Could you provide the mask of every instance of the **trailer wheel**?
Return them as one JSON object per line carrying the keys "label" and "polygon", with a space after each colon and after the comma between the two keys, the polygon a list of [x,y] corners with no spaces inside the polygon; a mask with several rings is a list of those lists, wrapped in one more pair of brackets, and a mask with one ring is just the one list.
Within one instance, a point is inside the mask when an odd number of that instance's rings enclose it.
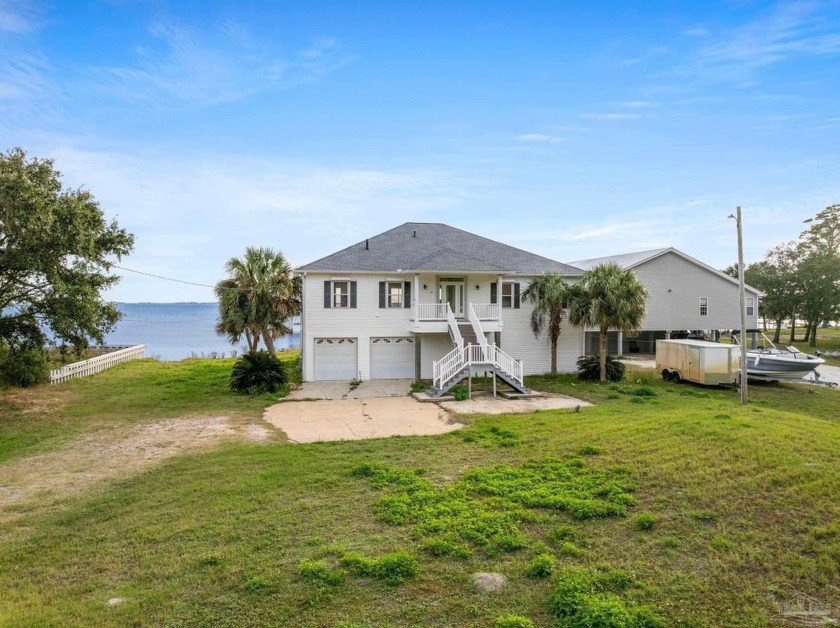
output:
{"label": "trailer wheel", "polygon": [[682,381],[681,380],[680,374],[676,371],[672,371],[671,374],[671,380],[674,384],[678,384]]}
{"label": "trailer wheel", "polygon": [[671,374],[669,370],[665,368],[662,372],[662,377],[663,381],[667,382],[671,381]]}

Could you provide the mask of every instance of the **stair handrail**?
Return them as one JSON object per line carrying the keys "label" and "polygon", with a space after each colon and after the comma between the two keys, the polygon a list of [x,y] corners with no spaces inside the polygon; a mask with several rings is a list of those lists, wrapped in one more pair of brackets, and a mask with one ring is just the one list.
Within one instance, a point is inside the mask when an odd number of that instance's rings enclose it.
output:
{"label": "stair handrail", "polygon": [[441,359],[433,363],[433,385],[440,389],[449,381],[449,379],[455,375],[464,368],[465,364],[463,347],[455,347],[452,351]]}
{"label": "stair handrail", "polygon": [[457,347],[462,348],[464,344],[462,336],[458,327],[457,321],[451,308],[447,302],[446,307],[446,316],[450,332],[453,342]]}
{"label": "stair handrail", "polygon": [[488,343],[485,334],[481,325],[479,317],[477,316],[472,303],[470,303],[467,311],[468,319],[472,326],[479,344],[484,347],[488,346]]}
{"label": "stair handrail", "polygon": [[495,364],[501,369],[511,375],[511,377],[521,384],[523,383],[523,374],[524,369],[523,362],[515,359],[498,347],[495,347]]}

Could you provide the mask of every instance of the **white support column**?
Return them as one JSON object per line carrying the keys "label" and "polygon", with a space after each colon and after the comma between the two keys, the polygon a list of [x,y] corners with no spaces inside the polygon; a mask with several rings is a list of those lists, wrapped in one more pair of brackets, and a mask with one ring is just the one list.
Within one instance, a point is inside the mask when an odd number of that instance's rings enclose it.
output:
{"label": "white support column", "polygon": [[623,343],[623,331],[619,330],[618,333],[617,353],[618,355],[622,355],[623,353],[622,349]]}

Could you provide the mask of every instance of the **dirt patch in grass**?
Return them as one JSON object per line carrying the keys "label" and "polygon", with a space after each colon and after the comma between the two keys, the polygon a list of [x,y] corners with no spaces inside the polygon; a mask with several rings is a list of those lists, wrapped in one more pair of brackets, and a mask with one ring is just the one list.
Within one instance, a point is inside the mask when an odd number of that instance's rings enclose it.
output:
{"label": "dirt patch in grass", "polygon": [[101,429],[76,438],[59,449],[18,459],[0,467],[0,525],[17,518],[21,513],[31,511],[33,500],[40,506],[48,506],[68,497],[88,491],[104,480],[134,475],[146,468],[183,452],[216,444],[225,439],[239,437],[254,441],[265,441],[275,434],[273,430],[258,424],[235,422],[226,416],[200,416],[168,419],[136,426],[126,431],[115,428]]}

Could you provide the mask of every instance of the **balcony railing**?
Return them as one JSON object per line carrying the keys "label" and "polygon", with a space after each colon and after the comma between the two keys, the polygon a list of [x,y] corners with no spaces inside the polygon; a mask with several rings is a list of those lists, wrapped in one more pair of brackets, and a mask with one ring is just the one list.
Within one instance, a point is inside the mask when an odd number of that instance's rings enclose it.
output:
{"label": "balcony railing", "polygon": [[439,320],[443,321],[447,319],[448,303],[439,303],[435,304],[419,304],[419,320]]}
{"label": "balcony railing", "polygon": [[[448,303],[436,303],[432,304],[422,303],[418,307],[418,316],[419,320],[424,320],[443,321],[447,320],[447,315]],[[470,303],[468,307],[472,307],[475,317],[479,320],[501,320],[501,310],[499,304],[490,304]]]}

